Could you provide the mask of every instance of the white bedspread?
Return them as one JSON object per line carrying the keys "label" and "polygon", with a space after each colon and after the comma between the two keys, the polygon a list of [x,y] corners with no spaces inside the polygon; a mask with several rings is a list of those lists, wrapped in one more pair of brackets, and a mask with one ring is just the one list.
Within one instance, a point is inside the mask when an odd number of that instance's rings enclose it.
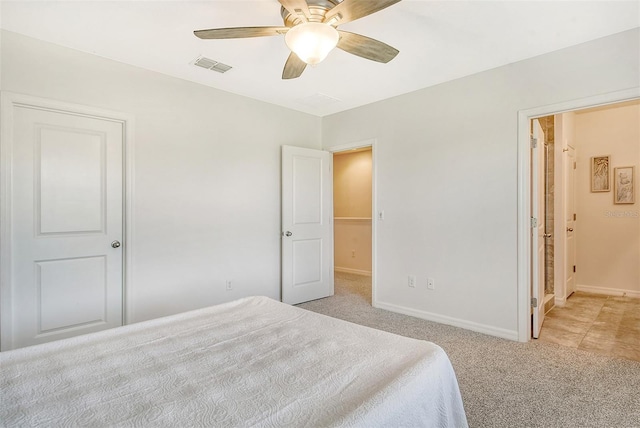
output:
{"label": "white bedspread", "polygon": [[61,341],[0,353],[0,424],[6,426],[123,426],[184,427],[190,426],[235,427],[303,427],[347,426],[370,427],[466,427],[467,423],[455,375],[446,354],[435,344],[403,337],[334,319],[262,297],[252,297],[221,305]]}

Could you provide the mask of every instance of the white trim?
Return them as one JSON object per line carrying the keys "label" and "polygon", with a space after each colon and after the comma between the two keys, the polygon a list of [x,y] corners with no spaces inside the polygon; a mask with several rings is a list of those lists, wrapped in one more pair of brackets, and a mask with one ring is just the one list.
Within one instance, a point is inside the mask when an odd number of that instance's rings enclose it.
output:
{"label": "white trim", "polygon": [[134,214],[135,188],[134,181],[135,177],[134,148],[134,139],[135,119],[133,115],[124,113],[120,113],[123,123],[125,136],[124,149],[125,159],[124,172],[125,170],[124,185],[125,194],[124,219],[124,234],[125,238],[124,253],[124,263],[123,272],[124,276],[123,311],[123,324],[127,326],[134,317],[133,295],[134,273],[134,233],[135,229]]}
{"label": "white trim", "polygon": [[10,268],[11,231],[10,227],[11,221],[11,188],[12,166],[10,161],[12,157],[12,145],[8,143],[13,140],[13,128],[7,124],[13,123],[13,116],[11,99],[6,96],[4,92],[0,92],[0,306],[0,339],[1,349],[9,349],[13,347],[11,343],[7,346],[2,343],[7,337],[12,338],[11,332],[7,331],[11,321],[7,318],[11,311],[11,304],[12,298]]}
{"label": "white trim", "polygon": [[640,298],[640,291],[623,289],[619,289],[603,287],[584,285],[577,285],[576,290],[582,292],[598,294],[613,296],[623,296],[635,298]]}
{"label": "white trim", "polygon": [[[326,148],[329,152],[334,153],[367,147],[371,147],[372,153],[372,219],[377,219],[377,205],[377,141],[374,137],[373,139],[364,140],[357,142],[333,146]],[[372,269],[371,273],[372,291],[372,307],[378,307],[377,294],[377,285],[376,281],[377,275],[377,221],[372,221]],[[334,265],[334,270],[336,269]]]}
{"label": "white trim", "polygon": [[372,276],[372,272],[370,271],[355,269],[348,268],[335,266],[333,271],[340,272],[354,274],[364,276]]}
{"label": "white trim", "polygon": [[514,341],[518,339],[518,332],[515,330],[509,330],[472,322],[465,320],[441,315],[402,306],[386,303],[378,303],[378,308],[430,321],[448,325],[465,329],[481,333]]}
{"label": "white trim", "polygon": [[555,297],[555,306],[564,307],[566,303],[566,297],[561,297],[557,295]]}
{"label": "white trim", "polygon": [[348,151],[361,148],[370,147],[374,147],[376,143],[376,139],[370,139],[357,142],[339,145],[330,147],[325,149],[332,153]]}
{"label": "white trim", "polygon": [[545,106],[542,106],[518,111],[518,203],[517,264],[518,273],[517,278],[517,298],[518,330],[517,339],[522,342],[529,342],[531,335],[530,308],[531,288],[530,277],[531,272],[530,205],[531,190],[530,181],[530,153],[529,120],[549,115],[591,107],[616,103],[640,98],[640,86],[624,90]]}
{"label": "white trim", "polygon": [[13,138],[13,106],[25,106],[38,109],[64,112],[86,117],[92,117],[121,123],[123,127],[123,191],[123,228],[124,242],[123,267],[123,302],[122,321],[124,325],[132,318],[131,287],[133,275],[133,245],[134,227],[133,222],[134,164],[133,160],[134,118],[130,114],[38,97],[1,90],[0,98],[0,219],[0,339],[8,337],[4,329],[11,328],[10,321],[6,318],[11,312],[11,275],[10,262],[11,240],[11,197],[12,187],[11,178],[12,166],[11,161],[12,155],[11,150]]}
{"label": "white trim", "polygon": [[368,217],[334,217],[334,221],[339,222],[348,222],[346,223],[354,222],[369,223],[373,220],[372,219]]}

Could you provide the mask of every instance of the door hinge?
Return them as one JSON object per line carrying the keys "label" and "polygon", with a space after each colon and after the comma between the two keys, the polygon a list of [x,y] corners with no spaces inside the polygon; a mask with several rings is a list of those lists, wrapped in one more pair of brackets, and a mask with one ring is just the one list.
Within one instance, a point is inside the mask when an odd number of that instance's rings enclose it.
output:
{"label": "door hinge", "polygon": [[574,161],[573,164],[573,169],[577,169],[577,162]]}
{"label": "door hinge", "polygon": [[538,142],[537,138],[531,137],[530,138],[531,148],[533,149],[537,148],[537,142]]}
{"label": "door hinge", "polygon": [[573,271],[575,274],[576,270],[576,265],[573,265]]}
{"label": "door hinge", "polygon": [[531,217],[531,228],[536,228],[538,224],[537,222],[537,218],[533,217]]}
{"label": "door hinge", "polygon": [[573,215],[573,220],[576,221],[577,219],[577,215],[575,212]]}
{"label": "door hinge", "polygon": [[538,307],[538,303],[537,298],[531,298],[531,306],[532,308],[536,308]]}

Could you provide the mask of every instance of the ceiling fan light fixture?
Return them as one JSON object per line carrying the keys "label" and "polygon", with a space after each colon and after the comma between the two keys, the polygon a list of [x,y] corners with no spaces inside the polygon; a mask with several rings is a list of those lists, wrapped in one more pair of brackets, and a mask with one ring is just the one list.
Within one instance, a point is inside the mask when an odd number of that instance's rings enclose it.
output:
{"label": "ceiling fan light fixture", "polygon": [[339,40],[339,35],[337,30],[330,25],[324,23],[312,22],[307,22],[292,27],[285,35],[285,42],[291,51],[292,51],[305,63],[311,65],[317,64],[326,58],[330,51],[335,48]]}

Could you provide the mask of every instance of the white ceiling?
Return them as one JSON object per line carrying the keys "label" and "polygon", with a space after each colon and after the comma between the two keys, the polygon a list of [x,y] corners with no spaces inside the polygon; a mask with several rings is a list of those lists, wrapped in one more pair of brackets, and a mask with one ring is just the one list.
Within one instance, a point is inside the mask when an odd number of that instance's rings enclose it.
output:
{"label": "white ceiling", "polygon": [[[282,36],[231,40],[200,40],[193,35],[192,30],[225,27],[282,25],[278,0],[176,1],[63,1],[1,0],[0,23],[4,29],[140,67],[319,116],[331,114],[612,34],[640,26],[640,0],[611,1],[541,0],[465,1],[405,0],[377,13],[339,27],[378,39],[399,49],[400,54],[388,64],[380,64],[357,57],[336,49],[319,65],[307,68],[300,79],[281,81],[282,69],[289,53]],[[190,64],[199,54],[230,65],[234,68],[223,75]]]}

